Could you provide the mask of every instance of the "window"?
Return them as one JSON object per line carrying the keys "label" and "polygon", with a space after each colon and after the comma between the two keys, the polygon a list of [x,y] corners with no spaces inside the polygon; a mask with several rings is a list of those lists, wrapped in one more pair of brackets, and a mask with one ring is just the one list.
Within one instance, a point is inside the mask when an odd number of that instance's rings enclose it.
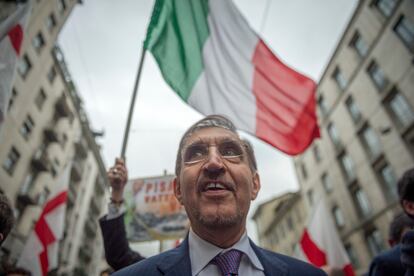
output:
{"label": "window", "polygon": [[46,19],[46,26],[50,33],[57,25],[56,19],[53,13],[49,15]]}
{"label": "window", "polygon": [[43,205],[46,201],[50,193],[49,189],[46,187],[45,187],[43,192],[41,192],[38,196],[38,197],[37,201],[38,205],[43,206]]}
{"label": "window", "polygon": [[293,231],[294,227],[293,225],[293,221],[291,216],[290,215],[287,219],[287,225],[289,230],[292,231]]}
{"label": "window", "polygon": [[54,83],[53,82],[57,74],[56,70],[54,66],[52,66],[47,75],[47,77],[50,83]]}
{"label": "window", "polygon": [[67,135],[64,133],[63,133],[61,141],[60,140],[62,148],[64,148],[66,146],[68,139]]}
{"label": "window", "polygon": [[377,135],[374,130],[370,127],[369,126],[365,126],[365,127],[360,134],[360,139],[361,139],[364,146],[367,151],[369,156],[372,160],[376,158],[380,155],[382,151],[382,147],[379,139]]}
{"label": "window", "polygon": [[318,163],[320,162],[322,158],[321,159],[321,155],[318,145],[315,144],[313,148],[314,157],[315,159]]}
{"label": "window", "polygon": [[32,40],[32,44],[37,53],[40,53],[41,49],[45,46],[45,41],[43,36],[41,32],[39,32]]}
{"label": "window", "polygon": [[397,179],[391,167],[387,164],[383,165],[378,171],[378,174],[382,183],[383,183],[386,196],[388,198],[392,200],[397,198]]}
{"label": "window", "polygon": [[383,71],[382,70],[375,61],[372,61],[369,66],[368,65],[367,71],[371,79],[380,92],[384,90],[388,84],[388,81]]}
{"label": "window", "polygon": [[377,229],[373,229],[373,230],[369,232],[366,234],[366,238],[368,245],[368,247],[372,257],[376,256],[377,255],[383,250],[385,249],[384,243],[380,233]]}
{"label": "window", "polygon": [[10,175],[12,175],[15,169],[17,164],[20,157],[20,154],[15,147],[12,147],[9,152],[7,156],[2,165],[4,170]]}
{"label": "window", "polygon": [[345,249],[349,257],[352,264],[355,268],[358,268],[360,266],[359,259],[354,249],[350,243],[346,244],[345,245]]}
{"label": "window", "polygon": [[324,190],[328,193],[330,193],[332,190],[332,182],[328,174],[326,173],[324,173],[321,177],[322,184],[324,188]]}
{"label": "window", "polygon": [[374,4],[379,11],[386,17],[390,17],[394,10],[396,6],[398,0],[376,0]]}
{"label": "window", "polygon": [[41,110],[47,98],[45,91],[41,88],[38,93],[35,99],[35,103],[39,111],[40,110]]}
{"label": "window", "polygon": [[24,195],[26,195],[30,190],[32,186],[33,186],[37,176],[32,170],[25,178],[24,182],[23,183],[20,187],[19,194]]}
{"label": "window", "polygon": [[314,201],[314,193],[312,189],[311,189],[307,191],[307,195],[308,199],[310,205],[313,205]]}
{"label": "window", "polygon": [[371,206],[365,193],[360,187],[359,188],[358,186],[353,195],[354,195],[354,199],[357,205],[359,212],[365,217],[366,217],[371,214]]}
{"label": "window", "polygon": [[343,90],[345,89],[347,85],[347,81],[343,74],[339,68],[338,66],[334,71],[334,72],[332,76],[341,90]]}
{"label": "window", "polygon": [[27,140],[29,137],[33,129],[35,124],[34,124],[33,120],[30,115],[27,115],[26,119],[24,120],[20,129],[20,134]]}
{"label": "window", "polygon": [[394,28],[394,30],[402,41],[407,47],[411,52],[414,52],[414,23],[403,15],[402,15],[398,21]]}
{"label": "window", "polygon": [[354,163],[350,157],[345,153],[343,153],[339,158],[340,163],[341,167],[342,170],[348,183],[349,183],[353,182],[356,178],[356,176],[354,168]]}
{"label": "window", "polygon": [[364,58],[367,55],[368,51],[368,47],[366,43],[362,38],[359,32],[357,31],[356,31],[350,43],[351,47],[353,47],[360,58]]}
{"label": "window", "polygon": [[359,123],[362,117],[361,113],[358,107],[351,96],[349,97],[348,97],[345,103],[348,111],[354,123]]}
{"label": "window", "polygon": [[343,228],[341,227],[345,226],[345,221],[342,212],[338,206],[336,206],[332,208],[332,212],[336,225],[339,228]]}
{"label": "window", "polygon": [[32,66],[32,65],[29,58],[25,53],[24,55],[20,60],[18,64],[18,68],[17,69],[22,78],[26,78],[26,77],[30,70]]}
{"label": "window", "polygon": [[62,15],[66,9],[66,4],[65,0],[57,0],[57,4],[58,10]]}
{"label": "window", "polygon": [[300,163],[301,172],[304,179],[308,178],[306,177],[308,176],[306,167],[304,163]]}
{"label": "window", "polygon": [[16,89],[13,87],[9,102],[8,109],[8,110],[12,110],[11,109],[15,101],[18,94]]}
{"label": "window", "polygon": [[318,101],[318,105],[321,112],[322,116],[327,116],[327,115],[329,111],[329,109],[323,96],[324,95],[320,95]]}
{"label": "window", "polygon": [[404,128],[410,126],[414,121],[414,111],[410,105],[408,103],[405,97],[396,89],[394,89],[389,100],[387,100],[386,104],[393,118],[396,122],[397,124],[400,128]]}
{"label": "window", "polygon": [[338,132],[334,124],[333,123],[329,123],[329,125],[327,127],[328,133],[331,140],[335,146],[339,148],[342,147],[342,144],[340,140]]}

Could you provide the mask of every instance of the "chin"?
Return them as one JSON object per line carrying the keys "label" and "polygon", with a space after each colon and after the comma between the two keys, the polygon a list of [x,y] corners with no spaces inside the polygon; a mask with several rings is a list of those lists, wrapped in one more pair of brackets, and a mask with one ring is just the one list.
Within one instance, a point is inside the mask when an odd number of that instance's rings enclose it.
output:
{"label": "chin", "polygon": [[231,227],[237,225],[239,225],[243,220],[243,214],[240,212],[224,213],[220,213],[220,209],[217,213],[209,214],[199,214],[197,218],[200,224],[203,225],[208,228],[215,228],[213,229]]}

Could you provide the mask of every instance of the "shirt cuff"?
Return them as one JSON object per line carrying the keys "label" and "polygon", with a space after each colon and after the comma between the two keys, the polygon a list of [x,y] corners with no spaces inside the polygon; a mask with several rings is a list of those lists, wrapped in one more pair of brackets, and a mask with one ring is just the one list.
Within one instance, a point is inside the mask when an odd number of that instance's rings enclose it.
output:
{"label": "shirt cuff", "polygon": [[112,203],[108,203],[108,213],[106,217],[106,220],[109,220],[117,218],[121,216],[125,211],[125,209],[123,205],[121,206],[116,205]]}

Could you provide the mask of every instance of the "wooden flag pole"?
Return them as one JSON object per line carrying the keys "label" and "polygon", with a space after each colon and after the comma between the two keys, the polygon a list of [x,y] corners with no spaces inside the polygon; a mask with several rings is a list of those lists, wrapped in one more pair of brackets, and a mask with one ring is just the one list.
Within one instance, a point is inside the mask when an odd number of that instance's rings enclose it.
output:
{"label": "wooden flag pole", "polygon": [[133,92],[131,100],[130,105],[127,122],[125,128],[123,142],[122,146],[121,155],[120,155],[125,161],[125,156],[128,139],[129,135],[132,117],[134,109],[137,92],[144,61],[146,52],[146,49],[143,47],[142,49],[140,61],[137,74],[135,81]]}

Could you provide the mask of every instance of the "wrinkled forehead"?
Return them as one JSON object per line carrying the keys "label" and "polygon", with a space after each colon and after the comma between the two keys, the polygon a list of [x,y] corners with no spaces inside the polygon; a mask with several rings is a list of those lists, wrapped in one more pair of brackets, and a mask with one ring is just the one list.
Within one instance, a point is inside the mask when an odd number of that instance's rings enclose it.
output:
{"label": "wrinkled forehead", "polygon": [[237,132],[227,129],[220,127],[206,127],[197,129],[192,132],[188,135],[186,137],[183,144],[183,148],[185,148],[189,145],[196,143],[214,144],[218,144],[222,142],[229,141],[234,141],[240,143],[242,142]]}

